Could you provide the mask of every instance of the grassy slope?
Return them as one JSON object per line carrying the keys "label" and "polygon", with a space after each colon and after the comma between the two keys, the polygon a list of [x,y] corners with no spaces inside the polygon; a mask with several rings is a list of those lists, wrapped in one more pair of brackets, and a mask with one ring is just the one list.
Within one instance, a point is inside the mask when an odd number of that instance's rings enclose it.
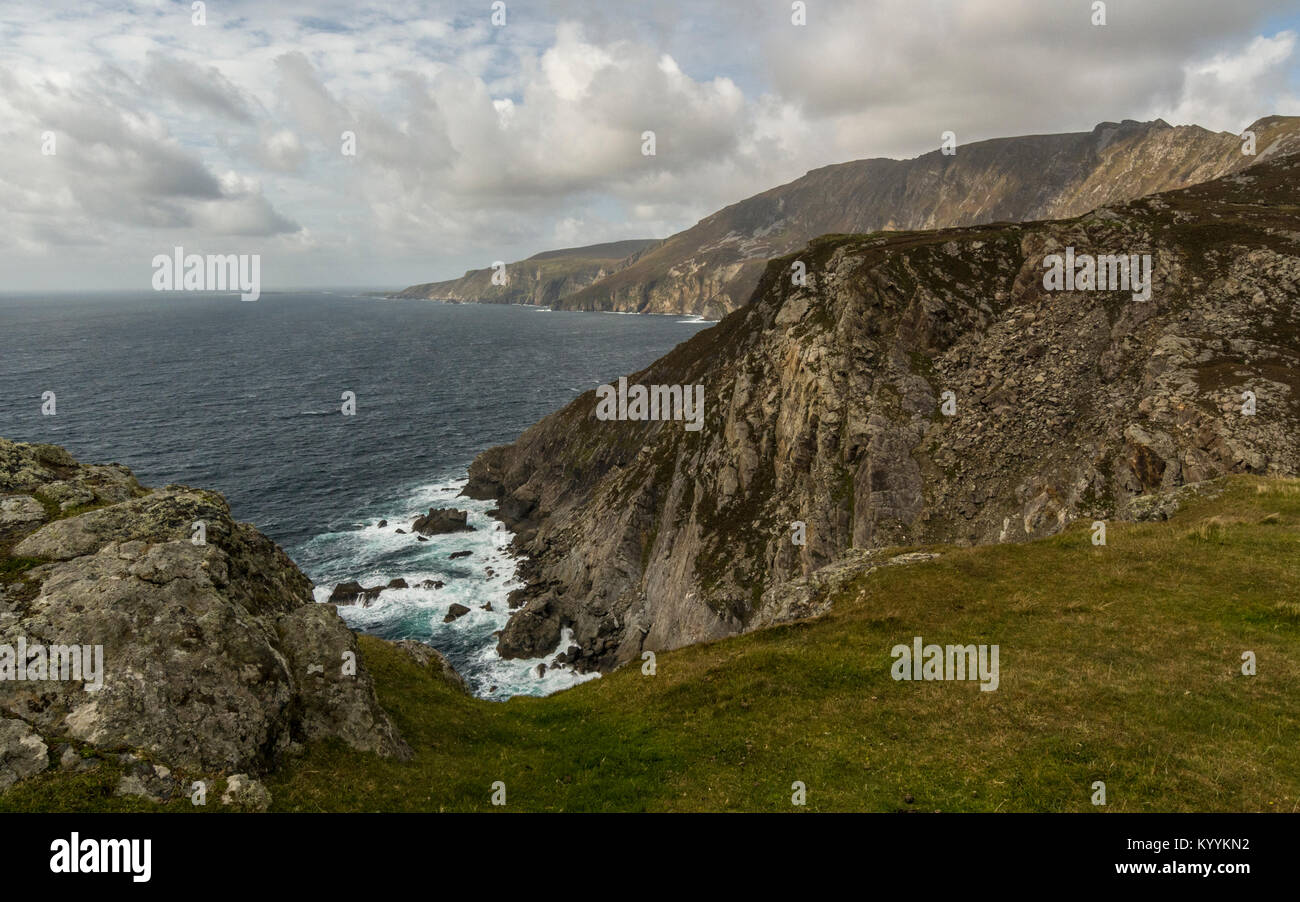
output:
{"label": "grassy slope", "polygon": [[[1051,539],[1018,545],[946,550],[936,562],[881,570],[848,586],[825,618],[659,655],[657,676],[630,667],[549,698],[490,703],[455,694],[380,641],[362,637],[362,647],[386,707],[419,755],[409,764],[388,762],[331,745],[316,747],[269,782],[277,810],[488,810],[493,780],[508,784],[508,810],[789,810],[792,781],[808,785],[808,810],[1089,810],[1092,781],[1107,782],[1109,810],[1300,811],[1300,482],[1239,477],[1218,498],[1198,500],[1166,524],[1110,524],[1107,548],[1093,547],[1085,523]],[[889,648],[916,635],[936,643],[999,643],[1002,686],[983,694],[976,683],[896,682],[889,677]],[[106,797],[115,779],[104,773],[31,780],[0,801],[3,808],[148,807]],[[1240,655],[1255,651],[1259,674],[1242,676]]]}

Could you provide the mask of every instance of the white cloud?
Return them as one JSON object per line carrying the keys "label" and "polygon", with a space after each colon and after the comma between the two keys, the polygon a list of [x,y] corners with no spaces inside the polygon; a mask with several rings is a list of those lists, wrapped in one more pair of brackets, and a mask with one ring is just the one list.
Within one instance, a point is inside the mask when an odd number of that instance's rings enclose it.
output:
{"label": "white cloud", "polygon": [[[62,275],[85,280],[102,262],[152,254],[160,243],[244,241],[281,256],[274,271],[289,279],[397,284],[453,275],[493,259],[512,259],[560,244],[664,236],[723,206],[827,164],[867,156],[916,154],[932,148],[948,128],[965,141],[1011,134],[1089,129],[1099,120],[1156,117],[1234,130],[1263,114],[1300,112],[1293,88],[1299,50],[1294,32],[1266,29],[1270,17],[1290,12],[1287,0],[1111,2],[1109,26],[1090,25],[1090,5],[1029,0],[817,0],[804,27],[791,25],[788,4],[758,5],[740,0],[642,0],[607,9],[569,0],[510,5],[509,26],[497,29],[459,3],[394,0],[381,10],[339,0],[227,1],[209,7],[208,26],[193,27],[185,4],[91,2],[49,17],[38,0],[18,0],[0,12],[0,134],[6,151],[0,199],[10,221],[0,244],[0,277],[19,284],[31,260],[67,246],[96,249]],[[60,137],[57,158],[40,156],[38,136],[47,129]],[[641,132],[656,131],[657,155],[641,155]],[[341,154],[343,131],[357,133],[357,157]]]}
{"label": "white cloud", "polygon": [[[1194,123],[1216,130],[1237,131],[1265,112],[1286,115],[1300,114],[1300,99],[1285,89],[1289,67],[1296,58],[1297,37],[1294,31],[1285,31],[1270,37],[1259,36],[1234,51],[1218,53],[1209,61],[1185,67],[1182,90],[1178,103],[1163,116],[1176,125]],[[1269,103],[1268,110],[1258,109],[1261,101]]]}

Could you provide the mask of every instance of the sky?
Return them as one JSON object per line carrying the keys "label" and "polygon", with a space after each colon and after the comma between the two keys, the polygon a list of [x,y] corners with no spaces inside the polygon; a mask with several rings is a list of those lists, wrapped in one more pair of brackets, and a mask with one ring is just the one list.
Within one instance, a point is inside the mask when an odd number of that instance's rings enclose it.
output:
{"label": "sky", "polygon": [[[314,287],[399,288],[556,248],[633,238],[663,238],[730,204],[830,163],[872,157],[910,157],[935,149],[947,130],[964,142],[1003,136],[1089,130],[1100,121],[1157,119],[1236,133],[1266,114],[1300,115],[1300,7],[1292,0],[1109,0],[1100,27],[1090,0],[805,0],[803,25],[789,0],[532,0],[364,3],[357,0],[215,0],[205,3],[0,0],[0,290],[148,290],[154,257],[181,245],[188,254],[260,254],[263,290]],[[644,132],[654,132],[654,155],[644,153]]]}

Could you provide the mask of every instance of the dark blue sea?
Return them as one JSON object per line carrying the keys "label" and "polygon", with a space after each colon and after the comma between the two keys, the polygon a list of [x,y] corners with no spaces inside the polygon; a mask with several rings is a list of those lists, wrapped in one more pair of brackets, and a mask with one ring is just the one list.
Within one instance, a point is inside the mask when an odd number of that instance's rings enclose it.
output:
{"label": "dark blue sea", "polygon": [[[83,462],[121,462],[146,485],[181,483],[221,491],[238,519],[252,523],[279,543],[314,581],[321,601],[337,582],[355,579],[368,586],[403,577],[414,589],[385,591],[371,606],[339,608],[352,627],[388,638],[417,638],[443,651],[479,694],[491,698],[552,692],[579,679],[562,668],[537,678],[535,662],[497,659],[493,634],[506,621],[505,597],[514,585],[514,563],[503,551],[511,536],[485,513],[492,505],[456,498],[472,458],[487,447],[511,441],[528,426],[590,388],[639,369],[709,324],[691,318],[558,312],[529,307],[446,304],[307,292],[266,294],[251,304],[225,294],[0,295],[0,437],[63,445]],[[432,505],[468,508],[475,530],[420,542],[409,532],[411,520]],[[448,625],[441,621],[454,601],[472,610]],[[48,390],[56,394],[56,415],[41,415],[41,398]],[[342,415],[343,392],[355,393],[356,416]],[[444,582],[442,589],[417,588],[424,579]]]}

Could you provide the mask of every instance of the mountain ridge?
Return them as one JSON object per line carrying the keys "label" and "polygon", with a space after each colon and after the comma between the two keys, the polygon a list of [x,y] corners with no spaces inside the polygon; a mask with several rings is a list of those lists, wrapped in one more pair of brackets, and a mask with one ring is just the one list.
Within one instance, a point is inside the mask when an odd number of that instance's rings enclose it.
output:
{"label": "mountain ridge", "polygon": [[[1162,120],[1102,122],[1089,131],[988,139],[959,146],[951,157],[936,150],[905,160],[880,157],[836,163],[814,169],[799,178],[723,207],[694,225],[613,264],[588,271],[590,278],[563,283],[545,296],[555,309],[684,314],[718,319],[747,302],[768,259],[790,253],[822,234],[959,227],[997,221],[1026,221],[1069,218],[1102,206],[1206,181],[1248,167],[1275,154],[1300,148],[1300,117],[1265,116],[1247,128],[1257,133],[1257,155],[1243,155],[1241,137],[1196,126],[1171,126]],[[456,300],[497,299],[499,291],[476,284],[455,287]],[[409,288],[398,296],[428,296],[428,285]]]}

